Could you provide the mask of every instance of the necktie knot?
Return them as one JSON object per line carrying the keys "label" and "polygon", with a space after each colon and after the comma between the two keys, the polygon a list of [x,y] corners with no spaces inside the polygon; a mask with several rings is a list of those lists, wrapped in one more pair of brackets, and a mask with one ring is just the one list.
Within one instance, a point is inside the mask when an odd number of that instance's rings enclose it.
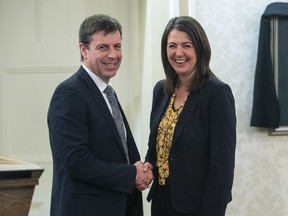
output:
{"label": "necktie knot", "polygon": [[116,114],[114,110],[113,112],[113,110],[116,105],[117,109],[118,112],[119,109],[117,101],[113,88],[109,85],[107,85],[107,86],[104,91],[104,92],[107,96],[109,102],[112,108],[113,116]]}
{"label": "necktie knot", "polygon": [[107,96],[110,96],[114,94],[114,92],[113,88],[109,85],[107,85],[106,89],[105,87],[104,94],[105,92]]}

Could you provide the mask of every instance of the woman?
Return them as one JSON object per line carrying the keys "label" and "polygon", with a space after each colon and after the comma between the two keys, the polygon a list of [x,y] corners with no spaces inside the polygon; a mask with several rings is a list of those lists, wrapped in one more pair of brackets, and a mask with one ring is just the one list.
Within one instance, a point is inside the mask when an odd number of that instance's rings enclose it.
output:
{"label": "woman", "polygon": [[196,20],[188,16],[181,16],[170,19],[162,35],[161,48],[162,61],[166,78],[155,85],[153,93],[153,101],[150,119],[150,126],[149,147],[146,157],[146,162],[153,165],[155,178],[146,200],[152,201],[151,210],[153,216],[178,216],[183,215],[196,216],[225,216],[226,205],[231,201],[231,192],[233,180],[236,138],[236,121],[234,99],[230,87],[215,76],[209,67],[211,52],[209,42],[204,30]]}

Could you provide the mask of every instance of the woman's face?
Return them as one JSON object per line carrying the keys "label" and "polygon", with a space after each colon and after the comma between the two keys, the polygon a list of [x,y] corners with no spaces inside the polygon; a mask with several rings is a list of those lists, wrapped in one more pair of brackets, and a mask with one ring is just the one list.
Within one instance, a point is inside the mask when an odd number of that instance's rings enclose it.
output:
{"label": "woman's face", "polygon": [[187,33],[173,29],[169,34],[167,40],[167,55],[169,62],[180,78],[180,77],[189,78],[187,79],[192,78],[197,60],[197,55],[192,41]]}

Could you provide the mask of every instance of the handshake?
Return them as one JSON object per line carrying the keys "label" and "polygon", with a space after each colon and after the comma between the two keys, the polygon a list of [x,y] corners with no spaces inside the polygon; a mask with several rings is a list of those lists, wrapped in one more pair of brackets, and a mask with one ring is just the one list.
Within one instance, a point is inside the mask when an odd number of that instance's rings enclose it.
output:
{"label": "handshake", "polygon": [[137,171],[136,176],[135,185],[138,190],[141,191],[146,190],[144,189],[149,188],[151,183],[154,179],[153,170],[153,166],[148,162],[142,163],[144,162],[138,161],[133,165],[135,166]]}

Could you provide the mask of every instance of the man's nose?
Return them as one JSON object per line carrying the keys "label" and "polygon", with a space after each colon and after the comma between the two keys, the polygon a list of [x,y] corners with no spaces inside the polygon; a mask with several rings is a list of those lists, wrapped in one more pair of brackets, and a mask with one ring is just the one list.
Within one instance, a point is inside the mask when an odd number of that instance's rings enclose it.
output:
{"label": "man's nose", "polygon": [[108,57],[113,58],[117,57],[116,50],[114,48],[110,48],[112,49],[109,49],[109,52]]}

